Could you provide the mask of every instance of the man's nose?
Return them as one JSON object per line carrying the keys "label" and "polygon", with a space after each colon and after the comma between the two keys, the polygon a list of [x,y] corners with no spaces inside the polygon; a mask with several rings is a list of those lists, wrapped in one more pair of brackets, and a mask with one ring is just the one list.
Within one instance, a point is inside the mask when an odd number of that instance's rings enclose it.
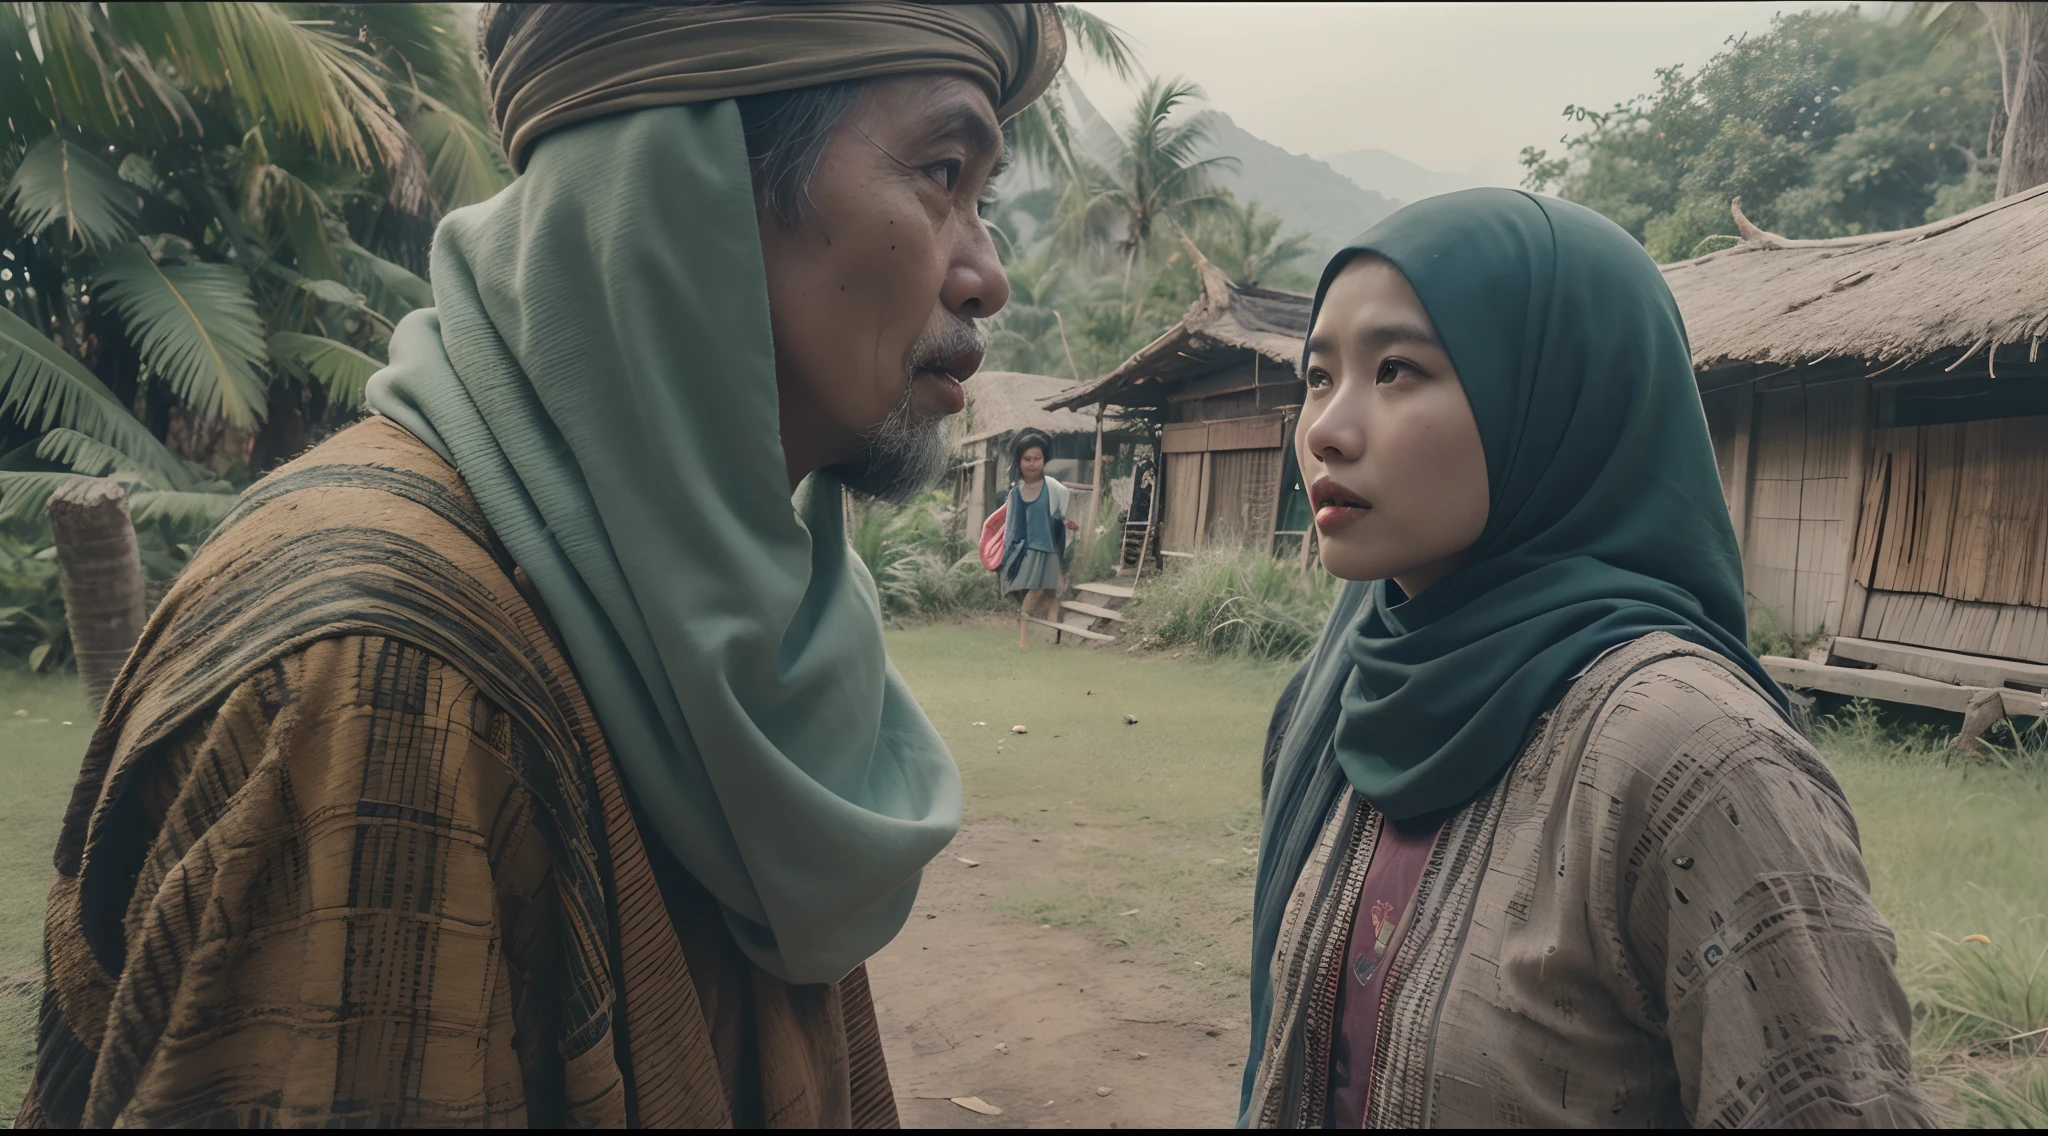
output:
{"label": "man's nose", "polygon": [[949,310],[967,319],[986,319],[1000,311],[1010,299],[1009,282],[985,225],[977,219],[960,227],[965,230],[957,246],[942,289],[941,302]]}

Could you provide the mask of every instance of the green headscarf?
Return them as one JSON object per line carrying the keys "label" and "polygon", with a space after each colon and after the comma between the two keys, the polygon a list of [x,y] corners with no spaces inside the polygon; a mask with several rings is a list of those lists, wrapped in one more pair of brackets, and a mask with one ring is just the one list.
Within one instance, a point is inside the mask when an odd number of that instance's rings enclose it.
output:
{"label": "green headscarf", "polygon": [[1347,782],[1376,808],[1400,820],[1468,802],[1512,764],[1537,720],[1585,667],[1607,649],[1662,630],[1716,652],[1740,666],[1783,707],[1783,696],[1748,649],[1741,566],[1676,305],[1655,264],[1625,231],[1584,206],[1515,191],[1482,189],[1430,198],[1400,210],[1335,255],[1324,272],[1316,303],[1351,257],[1369,252],[1390,262],[1414,286],[1457,370],[1482,437],[1490,485],[1490,513],[1468,564],[1410,600],[1389,581],[1349,585],[1342,593],[1311,663],[1278,760],[1267,808],[1255,898],[1252,1076],[1271,1009],[1267,972],[1286,900],[1333,801]]}
{"label": "green headscarf", "polygon": [[540,140],[522,177],[493,200],[450,214],[437,233],[431,262],[437,308],[408,315],[392,337],[391,366],[372,379],[368,401],[453,461],[500,539],[543,597],[641,813],[691,874],[722,903],[739,944],[765,969],[791,982],[834,981],[890,940],[909,913],[922,867],[950,841],[960,820],[961,784],[944,745],[886,659],[875,586],[843,535],[841,486],[822,473],[807,480],[792,506],[784,463],[765,277],[739,109],[726,101],[640,110],[581,123]]}

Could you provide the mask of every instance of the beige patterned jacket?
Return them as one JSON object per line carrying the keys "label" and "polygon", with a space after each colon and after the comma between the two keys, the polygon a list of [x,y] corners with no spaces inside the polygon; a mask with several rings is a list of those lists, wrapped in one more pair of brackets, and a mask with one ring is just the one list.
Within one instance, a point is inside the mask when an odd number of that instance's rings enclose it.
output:
{"label": "beige patterned jacket", "polygon": [[[1391,966],[1371,1076],[1368,1127],[1929,1127],[1933,1121],[1912,1076],[1909,1008],[1894,975],[1895,938],[1871,900],[1854,821],[1839,786],[1813,748],[1781,719],[1757,688],[1717,656],[1660,633],[1610,651],[1577,680],[1504,778],[1447,822],[1420,886],[1418,913]],[[1321,1127],[1328,1088],[1330,1044],[1344,942],[1372,852],[1371,809],[1347,790],[1298,880],[1272,965],[1274,1015],[1247,1117],[1257,1127]]]}

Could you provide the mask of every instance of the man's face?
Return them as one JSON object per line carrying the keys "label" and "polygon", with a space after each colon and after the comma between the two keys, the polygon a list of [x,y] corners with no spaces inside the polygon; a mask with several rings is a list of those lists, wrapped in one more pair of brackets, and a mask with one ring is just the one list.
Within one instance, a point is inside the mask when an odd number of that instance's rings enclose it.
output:
{"label": "man's face", "polygon": [[826,143],[797,227],[786,227],[764,203],[759,214],[770,303],[785,455],[793,482],[812,470],[831,467],[854,489],[897,500],[917,492],[944,463],[940,421],[964,406],[960,385],[980,364],[986,340],[973,322],[993,316],[1008,300],[1008,284],[977,207],[1000,157],[1001,136],[989,97],[976,85],[957,77],[909,76],[875,81],[863,90]]}

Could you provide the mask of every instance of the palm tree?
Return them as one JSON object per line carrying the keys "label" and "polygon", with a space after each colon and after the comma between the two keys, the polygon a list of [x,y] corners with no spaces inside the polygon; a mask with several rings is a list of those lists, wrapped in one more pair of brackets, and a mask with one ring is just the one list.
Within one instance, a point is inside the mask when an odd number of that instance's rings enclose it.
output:
{"label": "palm tree", "polygon": [[1257,200],[1239,205],[1233,199],[1204,225],[1195,242],[1212,262],[1234,281],[1245,286],[1255,286],[1308,253],[1313,238],[1305,232],[1282,233],[1283,219],[1265,213]]}
{"label": "palm tree", "polygon": [[289,454],[360,405],[364,380],[380,365],[393,320],[432,299],[422,276],[433,227],[443,211],[493,194],[509,176],[484,126],[481,96],[450,4],[0,4],[0,47],[20,62],[0,72],[0,113],[9,121],[0,159],[0,520],[32,513],[69,470],[127,480],[137,519],[172,513],[205,523],[226,513],[234,483]]}
{"label": "palm tree", "polygon": [[[1054,176],[1071,177],[1074,173],[1074,147],[1063,85],[1057,82],[1039,99],[1006,124],[1011,148]],[[1070,43],[1070,60],[1075,50],[1107,68],[1120,79],[1128,80],[1139,73],[1134,49],[1120,29],[1073,3],[1058,4],[1056,8]]]}
{"label": "palm tree", "polygon": [[1175,115],[1189,101],[1203,97],[1199,86],[1185,79],[1150,79],[1138,95],[1131,124],[1120,138],[1117,152],[1106,166],[1075,153],[1068,158],[1078,175],[1066,183],[1059,212],[1063,237],[1070,246],[1107,245],[1123,260],[1126,292],[1133,272],[1159,234],[1184,228],[1224,206],[1228,197],[1214,183],[1213,174],[1237,159],[1202,155],[1212,142],[1210,124],[1203,115]]}

